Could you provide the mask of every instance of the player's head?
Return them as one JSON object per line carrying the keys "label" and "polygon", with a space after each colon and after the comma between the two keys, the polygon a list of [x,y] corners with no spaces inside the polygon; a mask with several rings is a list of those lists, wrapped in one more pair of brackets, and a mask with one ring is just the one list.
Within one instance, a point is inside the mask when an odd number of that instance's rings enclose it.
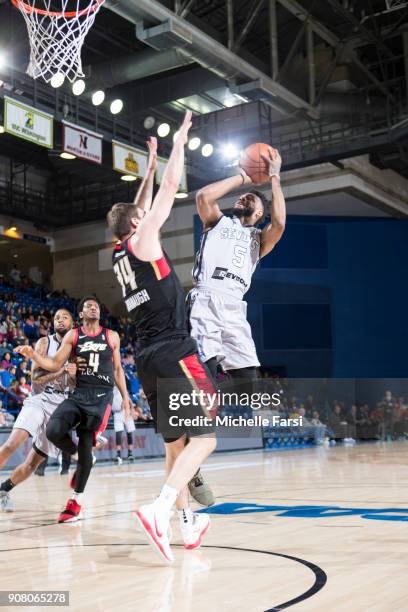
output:
{"label": "player's head", "polygon": [[115,203],[107,215],[107,220],[109,227],[116,238],[122,241],[136,231],[145,214],[144,210],[134,204],[124,203]]}
{"label": "player's head", "polygon": [[61,336],[65,336],[73,327],[73,319],[72,315],[68,310],[64,309],[58,309],[54,316],[54,329],[56,333]]}
{"label": "player's head", "polygon": [[265,196],[261,191],[253,190],[246,193],[242,194],[233,206],[233,214],[240,219],[243,225],[255,225],[261,222],[264,217],[267,204],[267,200]]}
{"label": "player's head", "polygon": [[80,320],[96,321],[100,319],[100,303],[98,299],[94,296],[86,296],[82,298],[78,305],[78,313]]}

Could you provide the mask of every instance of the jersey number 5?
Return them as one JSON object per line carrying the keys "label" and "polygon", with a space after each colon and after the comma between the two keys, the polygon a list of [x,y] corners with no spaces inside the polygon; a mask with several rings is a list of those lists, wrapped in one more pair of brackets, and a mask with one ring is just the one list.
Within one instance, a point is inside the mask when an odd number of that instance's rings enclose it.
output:
{"label": "jersey number 5", "polygon": [[234,248],[234,255],[232,259],[232,264],[238,268],[242,268],[244,265],[245,259],[247,252],[247,247],[244,247],[239,245],[235,245]]}
{"label": "jersey number 5", "polygon": [[113,267],[114,271],[122,288],[123,296],[126,297],[127,291],[128,286],[132,292],[137,289],[137,285],[134,272],[132,269],[127,255],[124,255]]}

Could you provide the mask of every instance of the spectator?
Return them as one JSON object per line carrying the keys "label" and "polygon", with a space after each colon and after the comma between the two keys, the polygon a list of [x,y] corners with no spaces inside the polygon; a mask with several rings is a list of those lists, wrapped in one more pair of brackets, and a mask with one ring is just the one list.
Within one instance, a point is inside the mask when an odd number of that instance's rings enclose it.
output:
{"label": "spectator", "polygon": [[[139,409],[138,413],[140,414],[141,411],[143,420],[152,420],[152,417],[150,412],[150,408],[144,391],[142,387],[140,387],[139,390],[139,396],[136,405]],[[139,418],[141,417],[136,417]]]}
{"label": "spectator", "polygon": [[17,394],[24,399],[29,396],[31,392],[31,388],[29,384],[27,384],[27,381],[24,375],[18,379]]}
{"label": "spectator", "polygon": [[22,360],[17,367],[16,372],[16,378],[19,379],[23,376],[27,378],[28,380],[31,376],[31,372],[29,368],[26,360]]}
{"label": "spectator", "polygon": [[0,399],[0,428],[3,427],[12,427],[14,422],[14,417],[3,408],[3,401],[4,400]]}
{"label": "spectator", "polygon": [[342,413],[342,408],[339,402],[335,402],[334,407],[330,415],[328,424],[330,429],[333,433],[334,439],[343,439],[347,437],[347,422],[345,422]]}
{"label": "spectator", "polygon": [[13,365],[11,361],[11,354],[8,350],[6,353],[4,353],[1,363],[1,365],[4,369],[8,369]]}
{"label": "spectator", "polygon": [[25,335],[28,339],[30,341],[39,339],[38,338],[38,330],[32,318],[28,317],[30,318],[27,318],[25,323],[23,329]]}
{"label": "spectator", "polygon": [[12,268],[12,269],[9,274],[11,280],[13,281],[14,285],[16,285],[20,282],[21,278],[21,272],[17,267],[15,264]]}

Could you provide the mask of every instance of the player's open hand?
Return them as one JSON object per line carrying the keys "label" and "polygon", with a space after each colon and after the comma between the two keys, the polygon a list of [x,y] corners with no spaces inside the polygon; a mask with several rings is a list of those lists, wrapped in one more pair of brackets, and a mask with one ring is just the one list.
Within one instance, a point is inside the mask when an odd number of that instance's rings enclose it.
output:
{"label": "player's open hand", "polygon": [[149,151],[148,169],[147,167],[148,172],[152,172],[156,171],[157,167],[157,138],[152,136],[149,139],[146,143]]}
{"label": "player's open hand", "polygon": [[178,132],[176,137],[175,142],[181,142],[184,146],[187,142],[188,138],[188,132],[192,125],[192,112],[188,110],[185,114],[183,122]]}
{"label": "player's open hand", "polygon": [[124,413],[124,417],[126,421],[131,415],[130,400],[128,396],[126,398],[122,398],[122,409]]}
{"label": "player's open hand", "polygon": [[245,171],[244,169],[240,167],[240,175],[241,175],[243,180],[243,184],[252,184],[253,182],[251,178],[249,176]]}
{"label": "player's open hand", "polygon": [[21,345],[23,346],[18,346],[14,348],[14,352],[18,353],[25,357],[25,359],[32,359],[34,355],[35,351],[34,350],[31,346],[27,345]]}
{"label": "player's open hand", "polygon": [[267,156],[263,154],[261,155],[268,167],[269,176],[271,177],[273,176],[280,177],[280,173],[282,161],[281,157],[277,149],[273,148],[274,147],[269,147],[268,151],[269,155]]}

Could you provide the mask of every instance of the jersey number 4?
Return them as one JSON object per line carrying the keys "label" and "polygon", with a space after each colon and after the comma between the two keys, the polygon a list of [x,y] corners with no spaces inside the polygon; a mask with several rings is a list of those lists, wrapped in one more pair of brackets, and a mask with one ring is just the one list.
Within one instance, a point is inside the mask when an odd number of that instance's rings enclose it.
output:
{"label": "jersey number 4", "polygon": [[90,353],[89,355],[88,366],[92,368],[94,374],[98,372],[99,366],[99,354],[97,353]]}
{"label": "jersey number 4", "polygon": [[123,295],[125,298],[129,290],[133,291],[137,289],[137,285],[134,272],[132,269],[127,255],[124,255],[113,267],[114,271],[122,288]]}

